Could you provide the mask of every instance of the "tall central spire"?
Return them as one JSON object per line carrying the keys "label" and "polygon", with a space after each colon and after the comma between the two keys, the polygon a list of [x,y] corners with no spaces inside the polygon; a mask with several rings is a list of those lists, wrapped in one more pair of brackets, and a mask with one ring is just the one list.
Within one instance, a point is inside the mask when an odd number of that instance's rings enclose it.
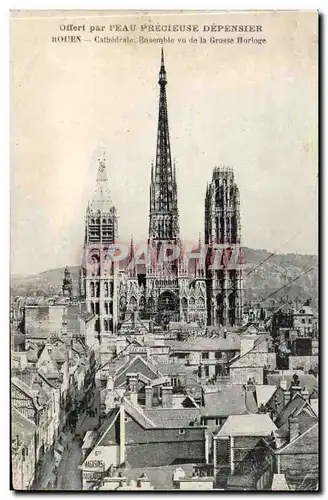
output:
{"label": "tall central spire", "polygon": [[175,240],[179,238],[177,198],[177,188],[175,171],[172,167],[167,105],[166,90],[167,78],[164,60],[163,48],[161,54],[161,63],[158,83],[160,88],[157,139],[156,160],[155,167],[152,166],[151,173],[150,200],[150,238],[160,240]]}
{"label": "tall central spire", "polygon": [[156,157],[155,172],[155,193],[154,205],[152,208],[162,212],[170,212],[173,208],[173,177],[169,133],[169,132],[166,91],[167,79],[164,61],[164,54],[162,48],[161,57],[161,64],[158,83],[160,87],[158,124]]}

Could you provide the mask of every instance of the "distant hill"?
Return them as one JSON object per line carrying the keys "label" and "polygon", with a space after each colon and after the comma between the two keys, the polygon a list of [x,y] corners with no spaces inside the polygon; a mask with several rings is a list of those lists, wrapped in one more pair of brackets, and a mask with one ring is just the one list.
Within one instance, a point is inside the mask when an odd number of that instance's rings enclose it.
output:
{"label": "distant hill", "polygon": [[[246,266],[244,282],[245,299],[259,300],[263,299],[310,268],[319,264],[317,255],[283,254],[277,254],[271,257],[269,252],[265,250],[256,250],[248,248],[244,248]],[[40,295],[56,295],[61,293],[62,280],[64,275],[64,267],[50,270],[35,275],[25,276],[15,275],[11,276],[11,296]],[[301,300],[312,299],[313,305],[317,307],[318,285],[318,269],[314,269],[276,294],[271,298],[276,300],[287,295],[292,300],[297,297]],[[79,267],[75,266],[70,267],[74,293],[78,293]],[[262,262],[260,266],[255,268]]]}

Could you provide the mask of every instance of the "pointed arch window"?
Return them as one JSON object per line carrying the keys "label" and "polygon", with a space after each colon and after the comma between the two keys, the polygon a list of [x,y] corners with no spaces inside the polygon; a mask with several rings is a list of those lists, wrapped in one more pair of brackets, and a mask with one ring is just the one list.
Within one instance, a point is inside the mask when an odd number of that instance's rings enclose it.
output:
{"label": "pointed arch window", "polygon": [[94,304],[93,302],[90,303],[91,309],[91,313],[94,314],[95,313],[95,309]]}
{"label": "pointed arch window", "polygon": [[104,293],[105,297],[108,297],[109,293],[109,291],[108,282],[105,282],[104,285]]}
{"label": "pointed arch window", "polygon": [[97,282],[95,288],[96,297],[99,298],[100,294],[100,284],[101,283]]}
{"label": "pointed arch window", "polygon": [[107,319],[105,319],[104,322],[104,331],[108,332],[109,330],[109,323]]}
{"label": "pointed arch window", "polygon": [[105,314],[107,314],[108,316],[109,312],[109,306],[108,302],[105,302],[104,304]]}
{"label": "pointed arch window", "polygon": [[91,282],[90,285],[90,293],[91,297],[94,297],[95,293],[95,287],[93,282]]}

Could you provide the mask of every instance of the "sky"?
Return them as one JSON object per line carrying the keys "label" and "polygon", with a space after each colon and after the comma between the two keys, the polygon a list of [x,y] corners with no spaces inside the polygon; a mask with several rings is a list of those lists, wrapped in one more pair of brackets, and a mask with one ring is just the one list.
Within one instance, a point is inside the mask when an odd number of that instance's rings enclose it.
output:
{"label": "sky", "polygon": [[[157,83],[160,63],[160,43],[94,43],[94,34],[82,33],[91,42],[75,43],[52,43],[52,37],[73,34],[59,29],[61,25],[104,25],[107,31],[102,36],[126,36],[127,32],[108,32],[108,25],[123,24],[149,25],[198,24],[197,43],[189,43],[190,33],[186,35],[187,43],[178,43],[179,33],[173,33],[174,43],[164,43],[165,61],[168,81],[167,94],[172,158],[176,161],[181,234],[184,239],[194,241],[204,232],[204,195],[214,166],[229,165],[233,167],[241,198],[242,243],[248,247],[282,252],[317,253],[317,173],[318,169],[317,120],[317,15],[311,12],[213,13],[156,14],[146,15],[95,13],[87,19],[85,12],[67,13],[56,11],[41,13],[21,12],[11,18],[11,274],[34,274],[52,268],[79,264],[84,234],[84,219],[86,207],[95,187],[98,152],[105,149],[111,196],[119,215],[119,235],[121,240],[128,240],[132,232],[136,241],[146,241],[148,228],[150,166],[155,159],[159,88]],[[202,32],[204,25],[208,26],[215,25],[261,25],[261,33],[241,33],[246,38],[266,38],[266,44],[210,43],[210,38],[236,38],[236,34],[227,32]],[[144,36],[158,38],[168,34],[156,32]],[[200,43],[200,34],[208,43]],[[132,33],[137,39],[141,32]]]}

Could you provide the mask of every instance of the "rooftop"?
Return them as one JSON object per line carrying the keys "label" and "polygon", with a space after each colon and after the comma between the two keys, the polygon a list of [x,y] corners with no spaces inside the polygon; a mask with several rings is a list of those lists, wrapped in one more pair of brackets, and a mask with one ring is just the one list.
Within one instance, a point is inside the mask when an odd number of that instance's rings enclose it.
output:
{"label": "rooftop", "polygon": [[217,437],[242,436],[255,436],[262,437],[271,435],[272,431],[278,430],[276,426],[267,414],[251,414],[247,415],[230,415],[224,424],[217,433]]}
{"label": "rooftop", "polygon": [[241,415],[249,413],[258,413],[258,408],[252,391],[246,391],[243,386],[236,386],[228,385],[226,386],[222,386],[215,391],[204,391],[204,406],[201,410],[202,416],[220,416]]}

